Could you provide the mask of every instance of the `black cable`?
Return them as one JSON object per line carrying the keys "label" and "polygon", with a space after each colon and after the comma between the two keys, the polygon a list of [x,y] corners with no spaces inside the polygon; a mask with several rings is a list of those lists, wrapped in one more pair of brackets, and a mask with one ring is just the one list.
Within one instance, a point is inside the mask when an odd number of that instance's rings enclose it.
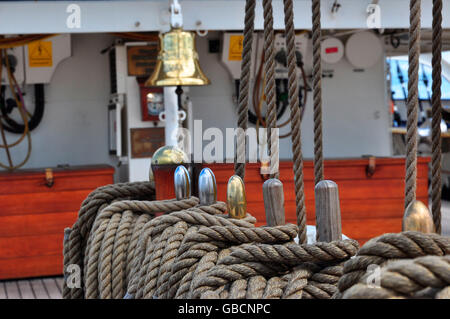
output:
{"label": "black cable", "polygon": [[[44,88],[43,84],[35,84],[34,87],[35,109],[28,123],[28,128],[30,132],[39,125],[42,120],[44,113],[45,104],[44,93]],[[25,127],[23,124],[19,124],[8,115],[11,111],[11,106],[8,106],[5,100],[5,86],[1,86],[0,93],[0,109],[4,122],[3,126],[6,131],[17,134],[23,134]]]}

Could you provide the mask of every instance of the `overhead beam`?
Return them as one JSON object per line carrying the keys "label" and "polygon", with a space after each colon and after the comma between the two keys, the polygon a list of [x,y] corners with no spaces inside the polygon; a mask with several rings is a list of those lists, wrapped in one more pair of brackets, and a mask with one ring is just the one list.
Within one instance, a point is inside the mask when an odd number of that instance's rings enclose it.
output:
{"label": "overhead beam", "polygon": [[[113,32],[161,31],[169,29],[168,1],[149,0],[145,1],[4,1],[0,2],[0,34],[64,33]],[[181,0],[185,29],[190,30],[200,29],[217,30],[243,30],[245,0]],[[366,7],[373,2],[369,0],[340,0],[341,7],[336,14],[331,14],[331,8],[334,0],[322,0],[322,29],[331,29],[367,28],[367,18]],[[378,4],[381,11],[381,28],[407,28],[409,24],[409,0],[379,0]],[[295,20],[295,29],[311,29],[311,0],[294,0]],[[422,28],[431,28],[432,16],[432,0],[422,0]],[[283,0],[274,0],[274,27],[279,30],[284,28],[283,5]],[[444,1],[443,16],[443,28],[450,28],[450,1]],[[262,29],[263,25],[262,3],[258,0],[255,25],[256,29]],[[79,7],[79,28],[77,23],[67,23],[75,12],[74,5]]]}

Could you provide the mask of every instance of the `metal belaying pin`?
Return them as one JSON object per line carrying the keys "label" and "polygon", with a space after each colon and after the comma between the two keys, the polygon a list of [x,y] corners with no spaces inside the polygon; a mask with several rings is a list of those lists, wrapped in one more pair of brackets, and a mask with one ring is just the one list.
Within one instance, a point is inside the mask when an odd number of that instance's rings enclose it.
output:
{"label": "metal belaying pin", "polygon": [[203,168],[199,175],[198,182],[198,192],[200,203],[203,206],[215,204],[217,200],[217,186],[215,177],[211,169],[207,168]]}
{"label": "metal belaying pin", "polygon": [[176,199],[179,200],[183,199],[188,198],[191,196],[191,185],[190,176],[188,170],[182,165],[181,165],[176,168],[174,175],[174,186]]}
{"label": "metal belaying pin", "polygon": [[243,180],[237,175],[233,175],[229,180],[227,186],[227,205],[228,213],[231,218],[238,219],[243,219],[246,215],[247,202],[246,199],[245,188]]}
{"label": "metal belaying pin", "polygon": [[426,233],[435,233],[435,228],[432,216],[427,207],[420,201],[417,200],[410,203],[405,212],[402,223],[402,231],[416,231]]}
{"label": "metal belaying pin", "polygon": [[285,225],[284,197],[283,188],[282,182],[278,179],[269,179],[264,182],[263,186],[263,190],[264,204],[266,216],[267,226],[271,227]]}

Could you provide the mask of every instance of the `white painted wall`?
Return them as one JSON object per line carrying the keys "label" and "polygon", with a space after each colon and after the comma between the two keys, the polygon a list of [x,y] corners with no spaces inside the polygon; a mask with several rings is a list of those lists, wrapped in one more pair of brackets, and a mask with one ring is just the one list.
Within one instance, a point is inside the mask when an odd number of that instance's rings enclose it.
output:
{"label": "white painted wall", "polygon": [[[380,60],[375,66],[362,72],[355,72],[345,57],[341,62],[335,65],[323,65],[324,70],[334,69],[334,78],[323,78],[323,128],[324,156],[328,158],[349,157],[358,157],[365,154],[371,154],[377,156],[391,156],[390,118],[389,109],[385,100],[385,89],[384,58]],[[202,69],[210,79],[212,84],[207,87],[192,87],[190,95],[193,103],[193,109],[194,119],[203,119],[203,131],[209,127],[219,127],[224,133],[226,128],[232,128],[237,126],[236,107],[232,98],[234,94],[234,84],[225,67],[220,61],[220,54],[214,54],[208,53],[208,42],[207,38],[197,38],[197,43]],[[313,109],[312,92],[309,92],[307,106],[302,125],[302,144],[304,157],[313,158]],[[280,140],[280,159],[290,159],[292,155],[290,138]],[[281,135],[290,129],[290,124],[279,131]],[[219,37],[218,33],[209,33],[208,38],[214,38]],[[290,115],[287,111],[281,122]],[[306,60],[311,61],[312,57],[307,55]]]}
{"label": "white painted wall", "polygon": [[[42,122],[31,134],[33,148],[30,159],[24,168],[53,167],[59,164],[81,165],[105,163],[115,166],[115,160],[109,156],[108,149],[107,107],[110,89],[109,78],[108,55],[99,54],[101,50],[109,46],[113,42],[113,37],[108,35],[92,34],[88,35],[72,35],[72,56],[61,63],[56,70],[50,83],[45,86],[45,110]],[[26,141],[19,146],[11,149],[14,162],[19,163],[26,155]],[[26,86],[27,100],[31,110],[34,91],[33,86]],[[15,141],[19,135],[7,134],[7,138],[9,142]],[[3,163],[7,162],[5,152],[0,149],[0,159]]]}
{"label": "white painted wall", "polygon": [[[108,154],[107,106],[109,96],[109,77],[108,56],[99,54],[101,50],[113,43],[113,36],[98,34],[72,35],[72,57],[62,62],[57,69],[50,84],[45,86],[46,104],[44,118],[40,126],[32,132],[33,150],[30,160],[25,167],[31,168],[42,167],[51,167],[61,164],[79,165],[104,163],[116,165],[116,160]],[[390,156],[391,149],[388,108],[384,99],[384,71],[382,61],[371,69],[361,73],[354,73],[348,62],[344,60],[334,67],[335,72],[334,79],[323,79],[324,157],[358,157],[364,154],[372,154],[378,156]],[[190,97],[193,103],[193,118],[203,120],[203,131],[209,127],[217,127],[223,130],[236,127],[236,107],[233,101],[234,85],[231,78],[220,61],[220,54],[208,54],[208,38],[199,38],[197,43],[202,68],[213,84],[207,87],[190,87]],[[310,94],[302,128],[303,153],[306,158],[313,158],[313,139],[312,94]],[[138,86],[133,77],[126,79],[130,97],[127,98],[130,127],[141,127],[140,119],[139,99],[131,96],[138,94]],[[146,168],[132,173],[132,180],[144,180],[148,178],[149,159],[139,159],[139,167]],[[291,158],[291,144],[289,139],[283,139],[280,144],[280,158],[285,159]],[[26,147],[25,143],[18,148],[12,149],[12,155],[16,162],[25,157]],[[5,153],[0,151],[0,159],[6,163]],[[127,177],[116,175],[116,181],[123,181]],[[210,32],[209,38],[219,37],[218,33]],[[33,94],[30,86],[27,90],[30,99]],[[8,140],[13,141],[15,136],[8,134]],[[323,69],[331,69],[325,64]]]}

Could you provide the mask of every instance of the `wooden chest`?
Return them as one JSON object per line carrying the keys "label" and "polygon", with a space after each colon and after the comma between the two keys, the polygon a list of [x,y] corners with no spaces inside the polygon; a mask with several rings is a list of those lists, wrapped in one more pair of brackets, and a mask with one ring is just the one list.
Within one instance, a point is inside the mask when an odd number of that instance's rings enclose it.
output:
{"label": "wooden chest", "polygon": [[78,211],[82,202],[92,190],[100,186],[113,183],[114,168],[107,165],[95,165],[91,166],[78,166],[52,169],[53,185],[47,186],[45,169],[38,169],[22,170],[15,172],[0,172],[0,279],[42,276],[62,274],[63,229],[67,227],[71,227],[77,218]]}
{"label": "wooden chest", "polygon": [[[405,162],[404,158],[395,157],[393,158],[376,158],[374,174],[369,178],[366,174],[366,168],[369,163],[369,159],[349,159],[325,160],[324,167],[325,178],[335,181],[338,185],[341,205],[342,232],[351,238],[358,240],[361,244],[373,237],[390,232],[400,232],[401,228],[404,209],[404,188]],[[257,225],[265,224],[265,216],[262,191],[263,178],[260,174],[260,164],[249,163],[246,167],[245,183],[247,200],[247,208],[250,213],[257,218]],[[280,162],[280,179],[283,183],[284,187],[286,222],[296,224],[294,181],[292,162]],[[314,180],[313,161],[304,161],[304,177],[307,219],[307,223],[311,225],[315,224]],[[211,168],[215,174],[218,187],[218,200],[226,201],[226,187],[228,180],[233,174],[234,164],[205,164],[202,166]],[[418,158],[417,199],[428,205],[428,166],[429,158]]]}

